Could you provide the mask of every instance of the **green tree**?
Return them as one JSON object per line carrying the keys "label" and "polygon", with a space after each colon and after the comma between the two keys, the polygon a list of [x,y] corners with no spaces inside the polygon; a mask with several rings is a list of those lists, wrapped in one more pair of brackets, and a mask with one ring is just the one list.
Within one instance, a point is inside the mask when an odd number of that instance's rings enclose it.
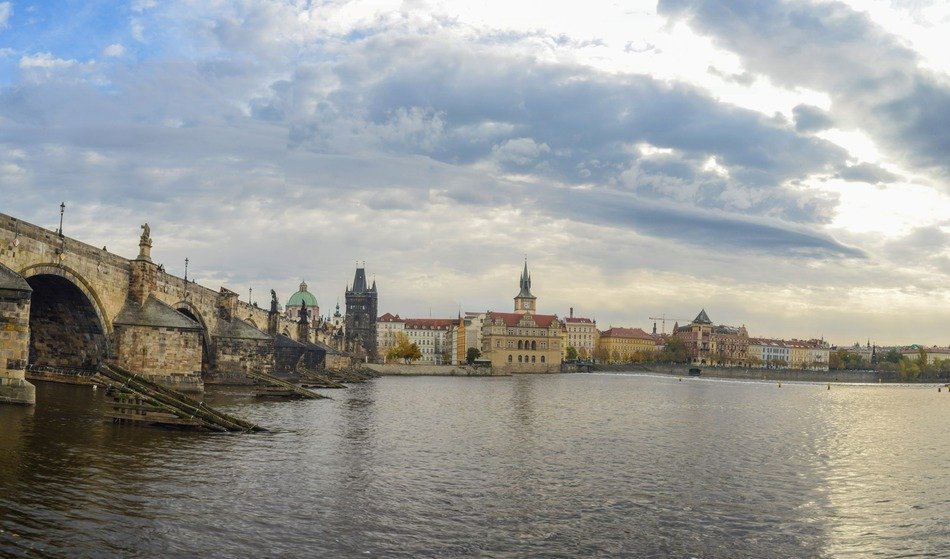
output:
{"label": "green tree", "polygon": [[566,359],[572,361],[578,359],[578,352],[576,348],[572,346],[568,346],[566,349]]}
{"label": "green tree", "polygon": [[387,359],[403,359],[407,365],[414,360],[421,358],[422,354],[417,344],[410,341],[408,336],[403,332],[397,332],[395,338],[395,343],[387,353]]}
{"label": "green tree", "polygon": [[901,360],[901,354],[897,350],[893,348],[887,352],[883,359],[884,361],[889,363],[898,364]]}
{"label": "green tree", "polygon": [[684,341],[678,338],[670,336],[672,337],[667,338],[664,348],[659,355],[659,361],[678,363],[687,363],[689,360],[688,352]]}
{"label": "green tree", "polygon": [[469,347],[466,352],[466,362],[470,365],[474,363],[476,359],[478,359],[481,355],[480,350],[474,347]]}

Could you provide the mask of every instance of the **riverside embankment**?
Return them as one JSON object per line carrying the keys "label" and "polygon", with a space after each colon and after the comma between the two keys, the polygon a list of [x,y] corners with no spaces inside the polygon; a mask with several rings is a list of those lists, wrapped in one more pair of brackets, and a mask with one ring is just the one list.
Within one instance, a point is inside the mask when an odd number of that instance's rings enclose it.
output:
{"label": "riverside embankment", "polygon": [[[887,382],[880,373],[873,371],[826,371],[791,369],[771,369],[732,367],[721,367],[703,366],[701,370],[701,375],[706,377],[763,380],[776,380],[818,382]],[[688,376],[689,366],[685,365],[670,365],[610,364],[595,364],[592,369],[595,372],[646,372],[664,374],[676,376]]]}
{"label": "riverside embankment", "polygon": [[509,373],[487,367],[439,365],[405,364],[366,364],[362,366],[382,376],[509,376]]}

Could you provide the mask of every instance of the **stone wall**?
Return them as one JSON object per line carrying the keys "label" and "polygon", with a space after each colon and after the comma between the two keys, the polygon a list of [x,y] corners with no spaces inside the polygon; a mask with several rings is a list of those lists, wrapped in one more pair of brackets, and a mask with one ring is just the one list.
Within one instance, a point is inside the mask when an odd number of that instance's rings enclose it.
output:
{"label": "stone wall", "polygon": [[444,365],[416,365],[394,364],[365,364],[364,367],[376,372],[383,376],[508,376],[497,368]]}
{"label": "stone wall", "polygon": [[272,374],[274,369],[274,343],[273,339],[261,340],[213,337],[213,348],[216,364],[214,374],[232,376],[236,374],[244,375],[248,372],[257,372]]}
{"label": "stone wall", "polygon": [[23,292],[19,295],[12,293],[0,295],[0,402],[30,404],[35,403],[35,388],[24,380],[29,348],[29,323],[30,305],[29,292]]}
{"label": "stone wall", "polygon": [[175,387],[179,385],[201,385],[200,377],[202,350],[201,331],[129,325],[117,325],[114,333],[115,357],[117,364],[134,372],[146,374],[153,380]]}

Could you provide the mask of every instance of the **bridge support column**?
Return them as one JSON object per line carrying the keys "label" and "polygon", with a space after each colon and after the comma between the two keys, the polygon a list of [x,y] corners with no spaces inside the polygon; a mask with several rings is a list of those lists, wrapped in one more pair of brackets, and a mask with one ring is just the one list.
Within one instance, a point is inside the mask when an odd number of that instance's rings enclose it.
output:
{"label": "bridge support column", "polygon": [[31,295],[32,290],[27,282],[20,276],[0,263],[0,403],[35,404],[35,387],[25,380],[25,370],[28,362],[30,337],[29,330],[29,322]]}

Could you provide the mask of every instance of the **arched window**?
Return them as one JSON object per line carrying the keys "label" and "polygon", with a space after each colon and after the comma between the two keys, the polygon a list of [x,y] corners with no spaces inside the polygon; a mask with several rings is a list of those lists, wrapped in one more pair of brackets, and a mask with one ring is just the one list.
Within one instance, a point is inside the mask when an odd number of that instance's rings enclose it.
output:
{"label": "arched window", "polygon": [[532,350],[536,350],[537,349],[537,345],[536,341],[532,341],[531,344],[531,348]]}
{"label": "arched window", "polygon": [[521,355],[519,355],[518,358],[518,362],[521,363],[523,362],[523,359]]}
{"label": "arched window", "polygon": [[508,356],[508,362],[511,363],[513,362],[513,357],[510,353]]}
{"label": "arched window", "polygon": [[531,362],[534,363],[536,362],[536,358],[535,356],[531,356]]}
{"label": "arched window", "polygon": [[518,340],[517,344],[517,348],[519,349],[523,349],[523,342],[520,340]]}
{"label": "arched window", "polygon": [[540,359],[540,361],[542,364],[545,363],[545,357],[543,354]]}

